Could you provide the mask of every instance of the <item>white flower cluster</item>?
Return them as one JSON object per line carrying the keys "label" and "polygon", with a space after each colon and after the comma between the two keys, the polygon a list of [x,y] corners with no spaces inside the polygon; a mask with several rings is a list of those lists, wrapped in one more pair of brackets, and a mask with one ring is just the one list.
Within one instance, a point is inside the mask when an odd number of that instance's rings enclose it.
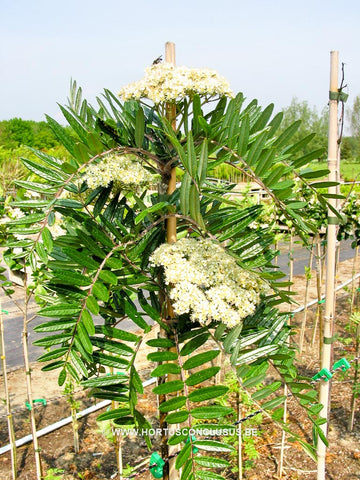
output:
{"label": "white flower cluster", "polygon": [[82,179],[86,181],[89,188],[94,189],[100,186],[107,187],[112,180],[115,190],[123,190],[138,191],[139,189],[147,187],[152,184],[157,183],[159,176],[152,174],[142,166],[140,162],[130,155],[124,155],[110,154],[102,159],[99,163],[88,166]]}
{"label": "white flower cluster", "polygon": [[150,259],[153,265],[164,267],[164,271],[166,284],[170,286],[170,297],[173,301],[173,307],[176,314],[190,313],[191,319],[204,323],[211,320],[217,320],[222,322],[230,328],[238,324],[247,316],[253,313],[260,301],[260,295],[268,290],[268,285],[256,274],[245,270],[238,266],[234,258],[229,255],[221,246],[208,240],[184,238],[173,244],[164,244],[157,248]]}
{"label": "white flower cluster", "polygon": [[157,104],[164,102],[175,102],[187,96],[191,96],[195,94],[210,96],[233,96],[229,83],[225,78],[219,75],[216,71],[207,69],[191,68],[183,66],[177,67],[167,62],[146,67],[145,76],[142,80],[127,85],[120,90],[119,95],[123,100],[147,98]]}

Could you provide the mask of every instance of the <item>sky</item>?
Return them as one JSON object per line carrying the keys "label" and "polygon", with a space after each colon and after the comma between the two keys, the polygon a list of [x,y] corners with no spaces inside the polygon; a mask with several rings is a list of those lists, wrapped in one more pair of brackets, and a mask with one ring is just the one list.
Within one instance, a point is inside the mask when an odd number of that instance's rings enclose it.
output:
{"label": "sky", "polygon": [[85,97],[94,105],[105,87],[116,93],[123,85],[143,78],[143,69],[164,52],[166,41],[173,41],[176,46],[176,64],[194,67],[206,67],[214,69],[227,78],[235,92],[242,91],[249,101],[256,97],[263,106],[273,102],[277,111],[288,106],[294,96],[321,111],[327,104],[329,87],[330,51],[339,50],[340,62],[344,62],[349,106],[360,92],[360,0],[349,0],[342,4],[337,0],[179,0],[175,2],[171,0],[0,0],[0,120],[17,117],[39,121],[45,120],[45,113],[65,124],[57,104],[66,104],[71,77],[81,86]]}

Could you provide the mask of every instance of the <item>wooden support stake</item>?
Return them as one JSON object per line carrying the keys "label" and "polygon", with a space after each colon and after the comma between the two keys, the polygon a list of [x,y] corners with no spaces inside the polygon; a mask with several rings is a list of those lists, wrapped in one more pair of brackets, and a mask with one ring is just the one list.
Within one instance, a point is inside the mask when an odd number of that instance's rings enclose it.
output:
{"label": "wooden support stake", "polygon": [[[332,351],[332,346],[331,339],[333,335],[334,315],[335,281],[335,271],[336,237],[337,230],[335,216],[329,207],[328,209],[328,218],[334,220],[328,222],[327,231],[326,274],[326,293],[324,327],[324,331],[320,332],[323,345],[321,359],[321,369],[326,368],[331,371]],[[329,127],[328,150],[328,157],[329,181],[336,181],[336,172],[338,165],[338,101],[336,97],[338,93],[338,68],[339,60],[337,51],[332,51],[331,56],[330,79],[330,93],[329,108]],[[330,399],[330,391],[331,381],[320,383],[319,403],[323,405],[321,416],[327,420],[329,419]],[[317,480],[325,480],[326,462],[326,446],[319,437],[317,447],[318,463]],[[325,436],[327,436],[328,424],[326,423],[320,426]],[[336,186],[327,188],[330,194],[336,194]],[[331,206],[336,207],[336,200],[330,198],[328,201]]]}
{"label": "wooden support stake", "polygon": [[[180,472],[175,467],[176,458],[174,458],[164,465],[163,476],[163,480],[180,480]],[[177,226],[177,222],[176,217],[171,217],[167,219],[166,228],[166,241],[171,244],[176,242]],[[165,47],[165,62],[175,65],[176,61],[175,54],[175,44],[171,42],[166,42]],[[166,106],[166,115],[167,119],[171,124],[173,129],[176,130],[176,105],[169,102]],[[167,188],[167,194],[170,195],[176,190],[176,167],[172,167],[170,177]],[[168,455],[173,455],[177,453],[179,449],[179,445],[169,446],[165,446],[165,440],[167,443],[167,438],[163,434],[162,442],[163,458],[167,449],[168,451]],[[166,300],[165,316],[167,321],[173,326],[174,313],[170,301]],[[179,379],[179,376],[168,374],[168,381]],[[177,352],[176,347],[174,347],[169,349],[172,351]],[[172,427],[175,431],[179,425],[172,425]],[[162,403],[166,397],[158,400]],[[160,419],[164,414],[160,413]],[[165,422],[163,422],[164,427],[166,427]]]}
{"label": "wooden support stake", "polygon": [[0,298],[0,328],[1,346],[0,350],[1,356],[1,361],[3,373],[5,393],[5,398],[6,412],[8,428],[9,437],[9,441],[11,448],[12,477],[15,480],[17,477],[17,454],[15,433],[13,417],[11,411],[11,407],[7,373],[5,342],[4,332],[3,313]]}

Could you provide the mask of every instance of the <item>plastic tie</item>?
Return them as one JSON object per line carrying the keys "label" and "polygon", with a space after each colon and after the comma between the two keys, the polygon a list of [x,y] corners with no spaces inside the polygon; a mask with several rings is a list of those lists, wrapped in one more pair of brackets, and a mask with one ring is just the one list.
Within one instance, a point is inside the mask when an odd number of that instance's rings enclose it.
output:
{"label": "plastic tie", "polygon": [[150,472],[154,478],[162,478],[163,476],[163,467],[165,464],[165,462],[157,452],[153,452],[153,453],[150,458],[150,465],[156,465],[150,468]]}
{"label": "plastic tie", "polygon": [[[41,399],[36,399],[32,400],[33,405],[34,404],[36,403],[40,403],[44,406],[48,405],[47,404],[46,400],[43,398],[39,398]],[[25,405],[30,412],[32,409],[32,407],[28,401],[27,402],[26,400]]]}
{"label": "plastic tie", "polygon": [[327,368],[324,368],[317,373],[317,374],[312,377],[313,381],[316,381],[323,380],[326,382],[330,379],[331,379],[333,375]]}
{"label": "plastic tie", "polygon": [[339,369],[340,367],[342,371],[345,371],[352,367],[346,358],[341,358],[341,359],[334,363],[333,367],[333,371]]}

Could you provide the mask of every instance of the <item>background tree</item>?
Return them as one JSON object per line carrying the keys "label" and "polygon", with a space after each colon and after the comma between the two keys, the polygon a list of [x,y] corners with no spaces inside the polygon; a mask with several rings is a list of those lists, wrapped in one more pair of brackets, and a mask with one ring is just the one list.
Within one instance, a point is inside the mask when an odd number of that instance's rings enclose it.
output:
{"label": "background tree", "polygon": [[299,101],[295,96],[290,104],[291,105],[283,109],[283,122],[280,128],[283,131],[296,121],[301,120],[300,126],[298,130],[294,135],[294,139],[299,141],[310,135],[313,136],[312,140],[305,145],[301,150],[301,154],[305,155],[314,150],[323,149],[321,153],[319,151],[319,160],[326,158],[328,118],[327,109],[325,106],[320,115],[315,107],[311,108],[307,101]]}

